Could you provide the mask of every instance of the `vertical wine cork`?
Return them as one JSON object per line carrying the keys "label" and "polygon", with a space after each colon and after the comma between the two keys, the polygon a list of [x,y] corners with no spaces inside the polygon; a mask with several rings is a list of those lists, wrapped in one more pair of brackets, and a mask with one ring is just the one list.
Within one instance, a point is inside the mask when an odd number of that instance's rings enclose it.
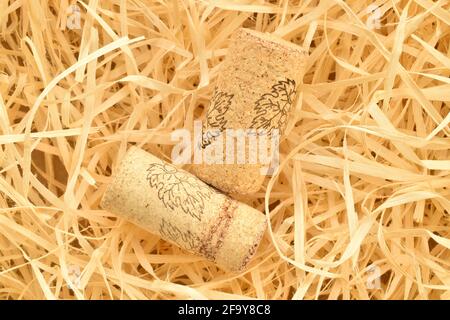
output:
{"label": "vertical wine cork", "polygon": [[164,239],[190,251],[201,255],[230,271],[240,271],[244,269],[255,252],[266,228],[265,216],[260,212],[246,205],[231,199],[222,193],[209,186],[193,175],[161,160],[149,153],[133,146],[123,158],[101,201],[102,208],[127,219],[152,233],[159,235]]}
{"label": "vertical wine cork", "polygon": [[[218,75],[216,86],[203,123],[202,139],[199,145],[201,149],[214,148],[214,144],[222,143],[225,147],[226,131],[245,129],[259,130],[259,138],[265,134],[268,150],[266,159],[273,156],[278,149],[278,142],[285,129],[296,94],[297,88],[302,76],[306,58],[306,53],[302,47],[272,35],[242,28],[233,35],[227,55]],[[219,162],[209,163],[203,159],[192,166],[192,171],[203,180],[227,193],[249,194],[259,190],[265,177],[263,167],[271,168],[268,162],[258,157],[257,161],[251,161],[250,153],[256,151],[260,146],[251,145],[248,139],[244,150],[238,150],[238,146],[235,142],[235,156],[231,163],[226,157],[229,150],[223,152],[223,164]],[[243,153],[245,159],[239,163],[237,153]]]}

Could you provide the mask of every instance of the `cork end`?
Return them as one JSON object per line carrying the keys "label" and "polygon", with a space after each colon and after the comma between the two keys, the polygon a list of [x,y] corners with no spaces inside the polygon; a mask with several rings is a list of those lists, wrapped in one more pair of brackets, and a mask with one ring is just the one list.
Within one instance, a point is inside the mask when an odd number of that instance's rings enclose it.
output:
{"label": "cork end", "polygon": [[110,182],[107,186],[106,189],[101,198],[99,206],[103,209],[109,211],[112,209],[111,202],[115,200],[114,199],[116,195],[116,190],[114,190],[114,186],[116,185],[115,180],[119,175],[121,166],[123,168],[122,164],[127,162],[127,158],[132,154],[135,152],[141,150],[133,145],[118,162],[117,171],[112,173]]}
{"label": "cork end", "polygon": [[236,31],[236,38],[244,38],[259,44],[262,46],[274,49],[279,49],[284,52],[288,52],[292,54],[296,54],[301,56],[305,56],[307,54],[306,50],[302,47],[296,44],[270,33],[266,33],[246,28],[241,28]]}
{"label": "cork end", "polygon": [[251,261],[256,254],[261,243],[261,241],[265,233],[266,227],[265,229],[266,224],[264,222],[264,227],[259,234],[255,237],[255,241],[251,247],[250,248],[247,254],[244,258],[240,266],[235,270],[231,270],[229,271],[234,272],[239,273],[244,271],[248,268]]}
{"label": "cork end", "polygon": [[235,210],[233,221],[230,226],[228,232],[223,241],[223,245],[216,257],[215,262],[229,271],[238,273],[244,271],[248,266],[251,260],[255,255],[264,234],[267,228],[266,217],[262,213],[246,205],[242,204]]}

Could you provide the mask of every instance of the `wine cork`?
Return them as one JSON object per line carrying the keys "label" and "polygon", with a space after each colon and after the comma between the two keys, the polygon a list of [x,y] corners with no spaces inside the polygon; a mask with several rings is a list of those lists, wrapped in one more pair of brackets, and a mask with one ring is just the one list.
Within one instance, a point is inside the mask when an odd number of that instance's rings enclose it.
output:
{"label": "wine cork", "polygon": [[203,256],[230,271],[240,271],[245,268],[256,250],[266,228],[265,215],[253,208],[228,197],[191,174],[159,159],[151,154],[133,146],[125,155],[106,190],[101,202],[101,207],[134,223],[154,234],[189,251]]}
{"label": "wine cork", "polygon": [[[268,158],[272,158],[278,149],[278,142],[285,129],[302,75],[307,54],[302,47],[272,35],[242,28],[236,31],[232,38],[227,55],[219,72],[216,86],[203,123],[202,139],[198,145],[202,149],[213,148],[214,143],[220,143],[218,137],[226,138],[225,131],[244,129],[252,129],[259,132],[259,136],[265,135],[272,139],[278,138],[274,144],[266,141]],[[263,167],[270,169],[270,165],[258,158],[255,162],[250,161],[250,153],[255,151],[259,146],[250,146],[249,138],[244,150],[238,150],[235,142],[234,162],[230,162],[226,154],[230,150],[223,152],[223,160],[212,163],[205,161],[197,161],[192,167],[192,171],[203,180],[221,190],[228,193],[249,194],[259,190],[265,177]],[[239,163],[237,153],[243,152],[245,159]]]}

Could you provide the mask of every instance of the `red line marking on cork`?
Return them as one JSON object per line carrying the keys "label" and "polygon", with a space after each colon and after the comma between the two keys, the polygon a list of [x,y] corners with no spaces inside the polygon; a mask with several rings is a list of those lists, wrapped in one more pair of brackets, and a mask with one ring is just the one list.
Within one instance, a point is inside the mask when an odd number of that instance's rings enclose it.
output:
{"label": "red line marking on cork", "polygon": [[214,261],[217,253],[222,246],[224,242],[224,238],[231,224],[232,219],[235,211],[239,205],[237,202],[230,199],[225,199],[221,210],[217,218],[211,225],[209,229],[206,233],[204,238],[201,240],[201,244],[198,251],[206,257]]}
{"label": "red line marking on cork", "polygon": [[265,232],[265,229],[262,229],[262,230],[259,234],[255,239],[255,241],[251,247],[250,247],[248,252],[247,253],[247,254],[243,260],[238,270],[240,271],[244,269],[251,259],[255,254]]}

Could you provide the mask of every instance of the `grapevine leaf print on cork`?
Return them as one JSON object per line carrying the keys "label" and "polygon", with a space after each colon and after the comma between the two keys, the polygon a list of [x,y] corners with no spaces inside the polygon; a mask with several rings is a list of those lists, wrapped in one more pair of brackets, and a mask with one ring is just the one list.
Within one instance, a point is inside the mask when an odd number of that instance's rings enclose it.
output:
{"label": "grapevine leaf print on cork", "polygon": [[176,208],[181,208],[183,212],[195,218],[200,221],[205,207],[205,201],[209,199],[213,192],[208,186],[200,184],[195,178],[179,171],[176,167],[165,164],[154,163],[149,166],[147,170],[147,179],[151,187],[157,189],[158,193],[158,197],[163,203],[165,207],[173,210]]}
{"label": "grapevine leaf print on cork", "polygon": [[162,236],[166,237],[179,245],[180,241],[184,243],[188,249],[192,250],[199,246],[199,238],[190,231],[183,231],[163,218],[161,222],[159,231]]}
{"label": "grapevine leaf print on cork", "polygon": [[[202,137],[201,146],[203,149],[210,145],[216,137],[220,135],[221,132],[225,130],[227,122],[225,115],[229,110],[231,103],[232,99],[234,95],[219,91],[215,88],[214,94],[211,100],[211,104],[208,110],[206,117],[203,127],[203,133]],[[208,129],[213,129],[212,131],[208,131]]]}
{"label": "grapevine leaf print on cork", "polygon": [[288,113],[292,105],[296,92],[296,84],[294,80],[288,79],[278,81],[272,88],[271,92],[263,94],[255,103],[256,116],[254,117],[250,126],[251,129],[262,130],[266,134],[272,134],[274,129],[284,130],[287,121]]}

